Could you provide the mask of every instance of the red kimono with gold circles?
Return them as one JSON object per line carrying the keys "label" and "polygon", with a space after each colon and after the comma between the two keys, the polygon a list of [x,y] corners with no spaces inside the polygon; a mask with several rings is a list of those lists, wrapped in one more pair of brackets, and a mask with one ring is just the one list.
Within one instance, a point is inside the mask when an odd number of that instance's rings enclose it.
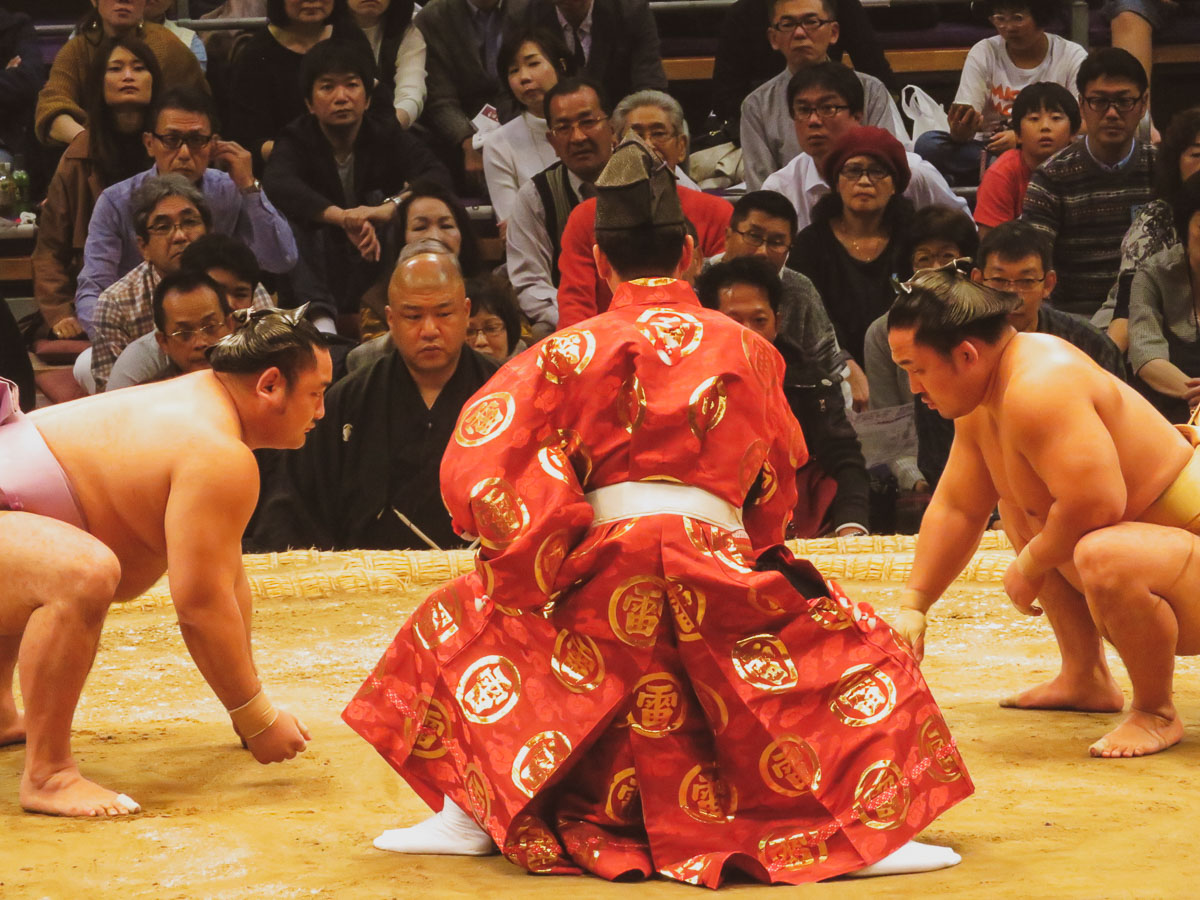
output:
{"label": "red kimono with gold circles", "polygon": [[[893,851],[974,790],[945,723],[914,662],[882,620],[779,546],[796,498],[794,472],[808,454],[782,391],[783,362],[768,342],[719,313],[702,308],[685,282],[656,279],[623,284],[607,312],[553,336],[505,365],[463,410],[442,464],[442,492],[457,529],[482,539],[475,571],[436,590],[414,613],[343,714],[435,810],[446,794],[475,817],[510,860],[538,873],[654,874],[716,888],[727,864],[766,881],[800,883],[853,871]],[[585,491],[629,481],[661,481],[697,486],[743,510],[745,531],[732,532],[686,516],[655,514],[595,526]]]}

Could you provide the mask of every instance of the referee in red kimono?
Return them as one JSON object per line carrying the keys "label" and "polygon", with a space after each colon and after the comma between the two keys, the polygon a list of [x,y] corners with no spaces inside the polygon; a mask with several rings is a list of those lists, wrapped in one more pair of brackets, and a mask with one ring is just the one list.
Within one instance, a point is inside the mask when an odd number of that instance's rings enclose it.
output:
{"label": "referee in red kimono", "polygon": [[850,873],[875,875],[932,870],[959,862],[954,850],[917,843],[913,837],[974,789],[950,732],[908,649],[870,607],[854,602],[781,545],[796,498],[794,472],[808,454],[782,390],[783,361],[769,343],[717,311],[703,309],[681,276],[693,252],[669,168],[634,138],[620,146],[597,183],[596,261],[615,293],[609,311],[557,333],[506,364],[464,408],[441,465],[442,492],[457,531],[482,541],[474,571],[436,590],[419,606],[343,714],[346,721],[377,749],[437,814],[417,825],[383,833],[375,846],[406,853],[502,854],[529,872],[667,878],[716,888],[729,868],[769,882],[802,883]]}

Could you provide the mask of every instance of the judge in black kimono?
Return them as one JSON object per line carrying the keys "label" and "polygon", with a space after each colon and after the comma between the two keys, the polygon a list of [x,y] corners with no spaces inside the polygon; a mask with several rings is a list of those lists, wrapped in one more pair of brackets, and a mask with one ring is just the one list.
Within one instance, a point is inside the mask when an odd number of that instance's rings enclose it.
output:
{"label": "judge in black kimono", "polygon": [[465,346],[470,304],[456,259],[439,241],[422,241],[406,247],[389,283],[387,317],[393,349],[366,368],[354,372],[335,385],[325,397],[325,413],[301,450],[283,454],[264,476],[263,493],[245,545],[248,550],[265,551],[313,547],[324,549],[423,549],[461,546],[439,494],[440,462],[463,404],[497,371],[497,363]]}

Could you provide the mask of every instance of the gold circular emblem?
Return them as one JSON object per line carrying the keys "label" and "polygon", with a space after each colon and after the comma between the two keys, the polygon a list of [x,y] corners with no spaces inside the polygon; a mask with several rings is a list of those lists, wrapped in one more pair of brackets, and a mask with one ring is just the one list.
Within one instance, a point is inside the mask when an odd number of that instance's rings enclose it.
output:
{"label": "gold circular emblem", "polygon": [[894,710],[897,700],[897,690],[891,677],[881,670],[869,664],[863,664],[847,669],[842,675],[834,690],[834,695],[829,708],[846,726],[859,727],[876,723],[887,717]]}
{"label": "gold circular emblem", "polygon": [[756,588],[750,587],[748,590],[747,602],[754,608],[768,615],[777,615],[786,612],[785,607],[779,603],[768,593],[759,592]]}
{"label": "gold circular emblem", "polygon": [[714,734],[722,734],[729,722],[729,714],[726,704],[718,692],[707,684],[698,680],[692,679],[692,685],[696,696],[710,727]]}
{"label": "gold circular emblem", "polygon": [[601,651],[597,643],[590,636],[562,629],[557,635],[550,663],[553,671],[560,682],[572,692],[583,693],[595,689],[605,678],[605,665]]}
{"label": "gold circular emblem", "polygon": [[782,795],[796,797],[818,789],[821,778],[821,770],[819,760],[813,747],[798,736],[785,734],[769,744],[759,758],[759,772],[765,784],[772,790]]}
{"label": "gold circular emblem", "polygon": [[483,545],[494,550],[502,550],[512,544],[529,526],[530,518],[528,510],[524,502],[510,483],[500,478],[488,478],[477,483],[470,491],[470,506],[475,519],[476,529]]}
{"label": "gold circular emblem", "polygon": [[682,688],[678,680],[669,673],[660,671],[643,676],[635,686],[633,693],[633,706],[628,715],[628,721],[635,731],[646,737],[661,737],[680,728],[685,721],[686,713]]}
{"label": "gold circular emblem", "polygon": [[667,584],[660,578],[653,576],[635,576],[619,586],[610,597],[609,610],[609,623],[617,637],[626,644],[639,647],[650,647],[655,642],[655,634],[660,624],[667,595]]}
{"label": "gold circular emblem", "polygon": [[542,446],[537,453],[537,457],[542,470],[552,478],[568,485],[572,483],[572,476],[566,455],[558,443]]}
{"label": "gold circular emblem", "polygon": [[553,533],[544,540],[536,553],[534,563],[534,572],[536,583],[543,594],[550,596],[553,592],[554,581],[569,551],[569,536],[567,530],[561,530]]}
{"label": "gold circular emblem", "polygon": [[853,624],[852,618],[842,606],[834,599],[826,596],[815,599],[808,611],[812,619],[823,628],[830,631],[838,631],[849,627]]}
{"label": "gold circular emblem", "polygon": [[637,320],[637,328],[644,338],[651,344],[660,360],[666,365],[673,366],[696,350],[701,342],[703,331],[702,322],[692,314],[671,309],[651,308],[640,314]]}
{"label": "gold circular emblem", "polygon": [[798,672],[786,646],[778,636],[770,634],[757,634],[738,641],[733,647],[732,662],[740,677],[747,683],[759,689],[771,692],[779,692],[793,689],[798,684]]}
{"label": "gold circular emblem", "polygon": [[681,808],[691,817],[702,823],[724,823],[733,820],[737,807],[737,791],[733,785],[720,778],[716,764],[694,766],[684,777],[679,788],[678,801]]}
{"label": "gold circular emblem", "polygon": [[694,641],[701,637],[699,628],[705,614],[706,602],[704,594],[698,589],[677,579],[672,578],[667,581],[667,596],[674,619],[677,640]]}
{"label": "gold circular emblem", "polygon": [[766,833],[759,843],[759,857],[764,866],[770,871],[797,871],[815,864],[824,863],[828,857],[827,845],[817,831],[795,830],[786,827],[772,830]]}
{"label": "gold circular emblem", "polygon": [[541,789],[571,752],[572,746],[567,736],[557,731],[543,731],[528,739],[518,751],[514,759],[512,770],[512,779],[514,784],[522,793],[531,798]]}
{"label": "gold circular emblem", "polygon": [[465,768],[463,783],[470,811],[477,823],[486,828],[486,823],[490,817],[490,796],[486,781],[478,765],[471,763]]}
{"label": "gold circular emblem", "polygon": [[486,443],[503,433],[511,423],[515,414],[516,404],[510,393],[501,391],[485,395],[472,403],[462,412],[455,434],[455,441],[462,447],[475,447]]}
{"label": "gold circular emblem", "polygon": [[505,856],[513,862],[533,872],[545,872],[551,870],[560,859],[561,846],[549,829],[538,819],[532,815],[526,814],[514,820],[510,828],[509,837],[503,850]]}
{"label": "gold circular emblem", "polygon": [[568,378],[582,374],[594,356],[596,348],[596,339],[590,331],[572,329],[551,335],[543,341],[537,357],[537,364],[546,379],[554,384],[560,384]]}
{"label": "gold circular emblem", "polygon": [[639,786],[634,767],[630,767],[619,771],[614,775],[607,791],[605,806],[605,813],[612,822],[625,825],[636,823],[639,819],[636,809],[640,801]]}
{"label": "gold circular emblem", "polygon": [[622,384],[617,396],[616,409],[618,419],[625,431],[632,434],[641,424],[644,418],[646,406],[645,392],[637,375],[633,374]]}
{"label": "gold circular emblem", "polygon": [[721,376],[712,376],[699,384],[693,392],[689,400],[688,415],[689,427],[695,436],[702,439],[721,422],[725,413],[727,400],[725,383]]}
{"label": "gold circular emblem", "polygon": [[864,770],[855,791],[855,803],[861,821],[870,828],[886,830],[899,826],[905,819],[911,800],[910,790],[903,778],[901,769],[889,760],[879,760]]}
{"label": "gold circular emblem", "polygon": [[748,364],[762,387],[769,390],[775,382],[776,367],[774,362],[772,350],[764,339],[749,329],[744,329],[741,336],[742,347]]}
{"label": "gold circular emblem", "polygon": [[759,491],[753,503],[757,506],[764,505],[773,499],[779,484],[774,468],[767,459],[764,459],[761,468],[759,483]]}
{"label": "gold circular emblem", "polygon": [[738,485],[743,496],[747,495],[754,486],[768,453],[767,444],[761,440],[754,440],[744,452],[739,463],[738,472]]}
{"label": "gold circular emblem", "polygon": [[930,761],[929,774],[937,781],[947,783],[960,779],[964,773],[954,749],[948,727],[940,716],[934,714],[921,727],[919,742],[921,754]]}
{"label": "gold circular emblem", "polygon": [[438,759],[447,753],[446,741],[452,735],[452,720],[448,710],[439,700],[430,698],[424,720],[417,729],[417,734],[412,746],[413,755],[426,759]]}
{"label": "gold circular emblem", "polygon": [[431,594],[418,609],[414,615],[414,630],[421,644],[427,649],[439,646],[454,636],[458,631],[463,612],[463,605],[458,593],[458,581],[453,581]]}
{"label": "gold circular emblem", "polygon": [[520,671],[509,659],[491,654],[477,660],[463,673],[456,690],[456,698],[467,719],[478,724],[489,724],[501,719],[514,707],[520,697],[521,685]]}

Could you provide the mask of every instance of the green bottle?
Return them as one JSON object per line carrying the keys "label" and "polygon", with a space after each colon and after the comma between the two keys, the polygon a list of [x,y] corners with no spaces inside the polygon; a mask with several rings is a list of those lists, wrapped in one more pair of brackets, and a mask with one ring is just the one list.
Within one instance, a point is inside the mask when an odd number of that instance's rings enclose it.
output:
{"label": "green bottle", "polygon": [[17,192],[17,214],[32,210],[30,192],[30,180],[28,172],[23,169],[18,169],[14,172],[13,177]]}
{"label": "green bottle", "polygon": [[0,166],[0,218],[11,219],[15,218],[17,214],[17,192],[16,183],[12,175],[12,164],[4,161]]}

